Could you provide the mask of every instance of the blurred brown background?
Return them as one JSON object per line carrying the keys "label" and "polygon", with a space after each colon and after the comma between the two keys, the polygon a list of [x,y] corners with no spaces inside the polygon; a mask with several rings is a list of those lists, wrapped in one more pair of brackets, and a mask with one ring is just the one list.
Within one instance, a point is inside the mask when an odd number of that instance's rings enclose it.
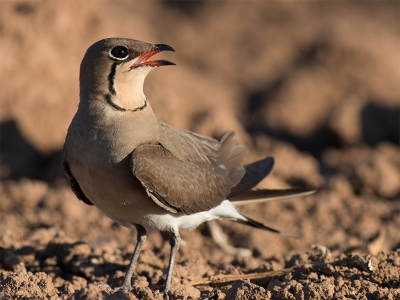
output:
{"label": "blurred brown background", "polygon": [[[321,156],[328,147],[346,147],[367,144],[374,147],[384,140],[397,144],[399,140],[399,24],[397,4],[392,2],[321,3],[271,2],[200,2],[90,1],[2,1],[1,6],[1,70],[2,174],[3,178],[19,178],[25,176],[42,179],[54,179],[53,173],[46,173],[53,163],[50,155],[61,150],[67,128],[78,104],[78,76],[79,64],[88,46],[100,39],[114,36],[127,37],[155,43],[167,43],[178,49],[176,54],[164,53],[162,55],[178,63],[177,67],[162,69],[152,73],[146,82],[145,91],[160,119],[175,126],[208,135],[218,136],[227,129],[235,129],[243,143],[249,144],[250,138],[257,134],[267,134],[279,140],[291,143],[298,149],[309,153],[321,161]],[[21,134],[21,140],[17,140],[16,133]]]}
{"label": "blurred brown background", "polygon": [[[215,137],[230,129],[237,131],[239,141],[250,148],[247,161],[271,155],[276,158],[275,171],[262,185],[271,187],[302,186],[322,188],[320,193],[306,199],[246,208],[246,212],[261,221],[302,237],[302,240],[290,240],[224,223],[225,230],[230,234],[235,245],[255,249],[265,256],[290,250],[307,251],[312,243],[320,243],[340,252],[355,245],[365,250],[376,237],[384,237],[374,252],[394,250],[400,246],[399,226],[400,160],[399,138],[400,122],[400,28],[398,2],[367,2],[221,1],[0,1],[0,131],[1,153],[0,228],[3,233],[13,226],[14,235],[0,234],[3,247],[20,246],[33,242],[25,239],[39,228],[61,228],[69,238],[89,241],[90,245],[102,245],[115,238],[119,246],[130,245],[132,233],[113,224],[100,214],[77,200],[69,189],[61,168],[61,151],[68,126],[77,108],[79,99],[78,78],[79,64],[87,48],[97,40],[108,37],[127,37],[153,43],[164,43],[175,47],[177,53],[162,53],[157,56],[177,62],[177,66],[158,69],[149,75],[145,84],[145,92],[157,116],[163,121],[180,128]],[[101,230],[88,233],[86,228],[89,224]]]}

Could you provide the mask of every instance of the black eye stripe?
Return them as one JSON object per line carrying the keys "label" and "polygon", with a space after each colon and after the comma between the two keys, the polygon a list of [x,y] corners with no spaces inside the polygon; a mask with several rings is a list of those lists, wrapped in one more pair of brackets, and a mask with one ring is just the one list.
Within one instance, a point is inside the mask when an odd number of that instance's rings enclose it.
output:
{"label": "black eye stripe", "polygon": [[110,74],[109,72],[108,80],[109,90],[112,95],[115,95],[116,93],[116,91],[114,87],[114,82],[116,71],[116,69],[119,63],[115,62],[114,62],[111,67]]}
{"label": "black eye stripe", "polygon": [[118,60],[124,60],[129,56],[129,52],[127,47],[125,46],[117,46],[113,48],[112,48],[109,53],[109,57]]}

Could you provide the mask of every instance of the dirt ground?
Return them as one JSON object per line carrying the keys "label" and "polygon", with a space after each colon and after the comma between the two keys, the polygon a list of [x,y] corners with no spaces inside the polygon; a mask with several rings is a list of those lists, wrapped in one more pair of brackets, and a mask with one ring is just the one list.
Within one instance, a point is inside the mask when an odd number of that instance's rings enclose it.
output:
{"label": "dirt ground", "polygon": [[0,231],[0,299],[163,299],[159,291],[164,284],[169,252],[168,235],[150,232],[134,274],[132,291],[123,293],[98,284],[120,285],[136,241],[136,233],[114,223],[96,209],[76,199],[69,187],[61,167],[61,150],[68,126],[79,104],[78,75],[80,61],[88,47],[97,40],[107,37],[118,36],[172,45],[178,52],[158,54],[179,64],[154,71],[146,79],[145,92],[157,116],[171,125],[217,138],[228,129],[236,130],[240,143],[249,147],[246,163],[270,155],[275,157],[275,170],[261,183],[260,187],[281,188],[292,186],[318,188],[318,193],[306,197],[240,207],[246,214],[295,238],[286,237],[228,222],[219,223],[233,246],[249,249],[252,255],[246,257],[225,253],[215,244],[206,225],[181,236],[185,242],[178,254],[172,287],[172,299],[400,299],[400,63],[400,11],[398,2],[305,2],[281,1],[220,2],[54,1],[0,1],[0,129],[1,136]]}

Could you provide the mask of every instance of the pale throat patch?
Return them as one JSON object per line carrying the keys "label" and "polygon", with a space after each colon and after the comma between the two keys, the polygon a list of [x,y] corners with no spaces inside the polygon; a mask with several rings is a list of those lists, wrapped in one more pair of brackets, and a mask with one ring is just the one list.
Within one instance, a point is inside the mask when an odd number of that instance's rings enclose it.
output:
{"label": "pale throat patch", "polygon": [[115,71],[113,79],[113,89],[115,92],[112,96],[112,102],[118,106],[124,109],[129,110],[135,110],[144,107],[146,103],[146,98],[143,91],[144,80],[148,74],[154,67],[140,67],[135,69],[131,69],[132,62],[121,64],[117,65]]}

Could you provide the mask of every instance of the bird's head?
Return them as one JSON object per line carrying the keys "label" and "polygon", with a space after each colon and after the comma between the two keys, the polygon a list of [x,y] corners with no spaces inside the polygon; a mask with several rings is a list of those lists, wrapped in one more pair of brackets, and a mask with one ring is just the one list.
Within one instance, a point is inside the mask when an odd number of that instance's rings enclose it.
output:
{"label": "bird's head", "polygon": [[175,63],[165,60],[148,60],[154,55],[162,51],[175,51],[172,47],[164,44],[152,44],[136,40],[124,38],[109,38],[98,41],[89,47],[82,61],[80,71],[80,86],[81,102],[104,101],[115,109],[120,110],[137,110],[146,106],[146,100],[143,90],[144,81],[148,73],[152,70],[160,66],[169,65],[175,65]]}

